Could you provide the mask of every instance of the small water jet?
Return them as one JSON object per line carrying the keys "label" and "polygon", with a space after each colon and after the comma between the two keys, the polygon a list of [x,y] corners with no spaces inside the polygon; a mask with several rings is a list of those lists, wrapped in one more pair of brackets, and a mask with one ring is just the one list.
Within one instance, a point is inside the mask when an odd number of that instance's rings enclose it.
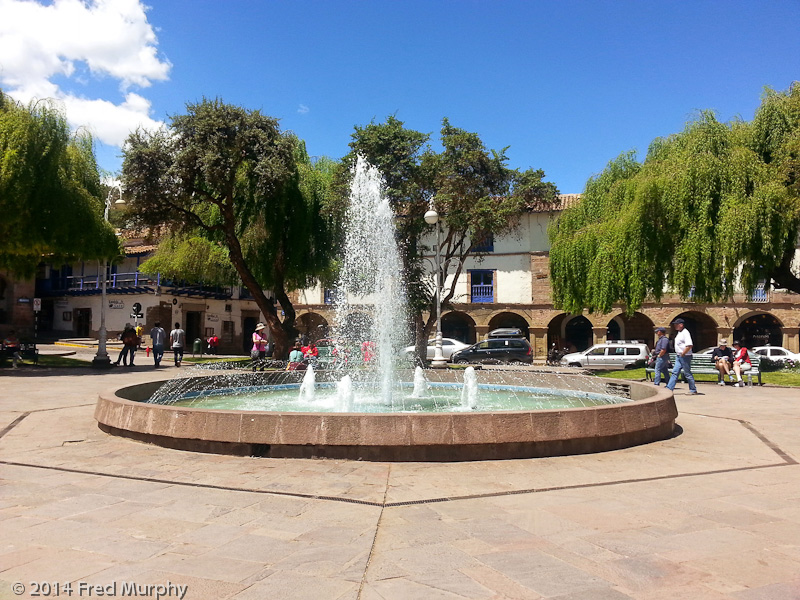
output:
{"label": "small water jet", "polygon": [[310,403],[314,402],[316,394],[316,380],[313,365],[309,365],[307,369],[300,387],[299,400],[302,402]]}
{"label": "small water jet", "polygon": [[473,410],[477,408],[478,392],[477,376],[474,368],[470,366],[465,369],[464,376],[464,383],[461,395],[461,404],[463,408]]}
{"label": "small water jet", "polygon": [[338,401],[337,405],[340,412],[352,412],[354,403],[354,398],[353,383],[350,375],[346,375],[336,384],[337,396]]}
{"label": "small water jet", "polygon": [[414,385],[412,394],[412,398],[419,399],[428,397],[429,386],[422,367],[417,366],[414,375]]}

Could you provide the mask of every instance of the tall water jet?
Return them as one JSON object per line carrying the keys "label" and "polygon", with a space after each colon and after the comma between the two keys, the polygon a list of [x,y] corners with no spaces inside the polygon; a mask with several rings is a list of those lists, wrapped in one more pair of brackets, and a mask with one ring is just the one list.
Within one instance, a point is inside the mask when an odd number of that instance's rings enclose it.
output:
{"label": "tall water jet", "polygon": [[299,398],[301,402],[313,402],[315,399],[315,394],[316,380],[313,365],[309,365],[307,369],[300,387]]}
{"label": "tall water jet", "polygon": [[475,409],[477,406],[478,386],[476,373],[474,368],[470,366],[465,369],[464,376],[464,383],[461,396],[461,404],[464,409]]}
{"label": "tall water jet", "polygon": [[391,404],[394,384],[393,364],[405,338],[406,322],[406,296],[402,276],[402,266],[395,237],[394,214],[387,199],[382,192],[382,175],[359,155],[353,174],[349,202],[344,221],[345,240],[342,264],[335,297],[336,317],[335,338],[360,348],[372,377],[379,379],[382,401]]}
{"label": "tall water jet", "polygon": [[429,397],[428,396],[429,385],[425,377],[421,366],[417,366],[415,370],[412,397],[418,399]]}

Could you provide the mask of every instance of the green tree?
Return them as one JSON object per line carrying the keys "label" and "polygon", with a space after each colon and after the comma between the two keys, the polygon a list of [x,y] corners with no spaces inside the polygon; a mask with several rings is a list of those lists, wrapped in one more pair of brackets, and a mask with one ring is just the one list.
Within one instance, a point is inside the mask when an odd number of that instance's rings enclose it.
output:
{"label": "green tree", "polygon": [[717,302],[731,297],[737,282],[751,295],[761,280],[800,293],[800,280],[792,265],[800,226],[800,193],[798,179],[800,160],[800,85],[794,84],[786,93],[767,90],[753,122],[720,123],[711,112],[703,112],[679,134],[654,140],[642,164],[631,153],[620,156],[588,182],[580,204],[566,210],[550,229],[550,265],[555,307],[577,314],[585,307],[594,312],[609,312],[615,303],[623,303],[629,312],[636,311],[649,296],[658,301],[667,289],[702,302]]}
{"label": "green tree", "polygon": [[[474,249],[489,235],[500,236],[515,230],[526,207],[554,202],[558,193],[554,184],[543,181],[544,172],[535,170],[519,171],[508,168],[505,150],[498,152],[487,150],[478,135],[452,126],[447,119],[443,120],[440,134],[443,150],[438,152],[426,146],[429,135],[408,129],[394,117],[389,117],[385,123],[356,127],[350,146],[352,150],[342,163],[349,166],[359,153],[384,174],[387,195],[398,217],[398,234],[408,287],[418,355],[424,356],[426,342],[435,323],[436,312],[435,295],[430,278],[425,276],[423,255],[432,250],[421,242],[422,237],[435,231],[422,217],[432,203],[440,214],[443,231],[441,255],[443,267],[450,266],[451,281],[457,281],[467,256],[480,254]],[[449,285],[443,289],[442,301],[445,305],[453,299],[455,289]],[[422,318],[426,310],[429,318]]]}
{"label": "green tree", "polygon": [[71,133],[64,115],[51,101],[41,101],[24,106],[0,91],[0,228],[0,267],[20,276],[31,277],[44,254],[52,261],[88,260],[110,258],[119,254],[120,248],[113,229],[103,218],[104,206],[99,173],[94,154],[91,136],[87,132]]}
{"label": "green tree", "polygon": [[[205,99],[199,103],[188,104],[186,114],[173,117],[168,129],[153,132],[137,131],[125,143],[122,179],[129,197],[129,214],[142,226],[165,226],[172,232],[146,268],[150,271],[162,269],[171,276],[194,277],[208,282],[229,283],[234,273],[248,289],[266,320],[274,342],[276,356],[287,356],[290,342],[296,336],[295,311],[286,291],[306,286],[315,277],[323,276],[330,264],[332,248],[332,229],[321,213],[331,185],[333,166],[328,160],[310,161],[304,146],[295,136],[280,132],[276,119],[243,108]],[[281,322],[274,301],[265,292],[270,289],[285,315]]]}

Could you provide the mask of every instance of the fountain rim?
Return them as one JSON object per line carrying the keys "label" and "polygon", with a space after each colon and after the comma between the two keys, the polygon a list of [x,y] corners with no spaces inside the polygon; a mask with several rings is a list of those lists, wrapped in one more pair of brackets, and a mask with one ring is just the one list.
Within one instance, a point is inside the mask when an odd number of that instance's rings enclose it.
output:
{"label": "fountain rim", "polygon": [[126,397],[151,390],[164,381],[126,386],[101,393],[95,409],[95,417],[101,429],[109,433],[172,448],[216,453],[278,457],[323,457],[385,461],[449,461],[552,456],[613,450],[665,439],[673,435],[677,410],[672,392],[652,385],[624,380],[604,379],[603,384],[626,387],[631,395],[629,402],[588,407],[505,411],[469,411],[426,413],[361,413],[198,409],[148,403]]}

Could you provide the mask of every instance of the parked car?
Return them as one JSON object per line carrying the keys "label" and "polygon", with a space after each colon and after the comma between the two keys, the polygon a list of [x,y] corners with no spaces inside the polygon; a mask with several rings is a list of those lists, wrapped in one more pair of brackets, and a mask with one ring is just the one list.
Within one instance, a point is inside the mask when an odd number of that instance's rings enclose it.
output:
{"label": "parked car", "polygon": [[586,350],[565,355],[561,360],[561,366],[568,366],[583,367],[593,369],[617,369],[630,368],[638,361],[646,359],[651,351],[645,343],[630,341],[610,341],[602,344],[597,344]]}
{"label": "parked car", "polygon": [[[445,359],[449,360],[452,354],[457,351],[469,347],[469,345],[458,340],[450,338],[442,338],[442,353]],[[428,339],[426,355],[427,360],[433,360],[435,353],[435,339]],[[404,357],[411,358],[413,357],[416,349],[414,346],[408,346],[401,351],[401,353]]]}
{"label": "parked car", "polygon": [[453,353],[451,357],[452,362],[457,364],[480,363],[492,364],[507,363],[532,363],[533,356],[531,346],[525,338],[517,337],[509,338],[494,338],[482,341]]}
{"label": "parked car", "polygon": [[785,348],[777,346],[761,346],[751,349],[757,354],[772,361],[776,361],[785,362],[789,360],[796,361],[800,361],[800,354],[792,352]]}

